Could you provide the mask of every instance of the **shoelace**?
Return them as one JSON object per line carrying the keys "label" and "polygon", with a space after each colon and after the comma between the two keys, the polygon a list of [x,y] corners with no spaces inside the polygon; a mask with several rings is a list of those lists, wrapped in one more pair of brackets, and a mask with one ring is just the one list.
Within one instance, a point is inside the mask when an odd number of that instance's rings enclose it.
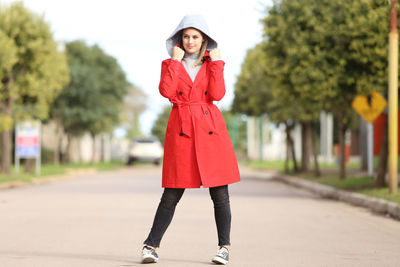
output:
{"label": "shoelace", "polygon": [[217,256],[219,256],[223,258],[227,258],[225,257],[229,254],[227,249],[223,247],[224,248],[220,248],[217,252]]}
{"label": "shoelace", "polygon": [[144,247],[143,252],[143,254],[155,254],[155,251],[154,250],[150,248]]}

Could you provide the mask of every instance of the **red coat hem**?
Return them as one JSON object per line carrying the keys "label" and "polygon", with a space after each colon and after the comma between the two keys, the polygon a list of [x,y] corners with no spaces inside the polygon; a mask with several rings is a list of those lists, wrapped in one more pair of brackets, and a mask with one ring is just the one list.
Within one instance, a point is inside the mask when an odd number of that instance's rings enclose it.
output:
{"label": "red coat hem", "polygon": [[162,188],[182,188],[186,189],[195,188],[202,188],[200,187],[206,188],[222,186],[231,184],[235,183],[240,182],[241,179],[239,177],[239,179],[228,182],[224,182],[223,184],[217,184],[197,185],[186,185],[182,186],[174,184],[162,184]]}

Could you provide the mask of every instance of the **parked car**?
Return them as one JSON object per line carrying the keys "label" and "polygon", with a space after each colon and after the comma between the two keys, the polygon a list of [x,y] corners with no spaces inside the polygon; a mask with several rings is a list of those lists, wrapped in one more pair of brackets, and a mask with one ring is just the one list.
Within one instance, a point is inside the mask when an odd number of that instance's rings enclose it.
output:
{"label": "parked car", "polygon": [[154,137],[149,137],[145,138],[136,138],[132,140],[129,147],[127,164],[130,165],[137,161],[144,162],[151,162],[157,165],[159,165],[161,161],[163,154],[163,148],[160,141]]}

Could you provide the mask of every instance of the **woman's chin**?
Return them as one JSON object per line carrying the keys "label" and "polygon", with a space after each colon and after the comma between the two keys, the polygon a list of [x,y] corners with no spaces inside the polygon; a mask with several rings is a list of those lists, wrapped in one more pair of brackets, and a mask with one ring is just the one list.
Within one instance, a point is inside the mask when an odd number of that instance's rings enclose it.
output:
{"label": "woman's chin", "polygon": [[195,49],[188,49],[187,48],[186,53],[191,54],[193,54],[198,52],[200,52],[195,50]]}

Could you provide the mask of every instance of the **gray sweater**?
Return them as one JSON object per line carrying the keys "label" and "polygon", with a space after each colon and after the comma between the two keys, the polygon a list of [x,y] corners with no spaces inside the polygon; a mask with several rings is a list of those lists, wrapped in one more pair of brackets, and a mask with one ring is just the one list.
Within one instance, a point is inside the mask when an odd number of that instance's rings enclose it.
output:
{"label": "gray sweater", "polygon": [[[202,65],[194,66],[195,61],[196,62],[200,52],[196,52],[198,53],[191,54],[187,54],[185,53],[183,60],[182,58],[182,63],[185,69],[189,75],[193,82],[194,82],[196,76]],[[215,58],[213,59],[210,60],[213,61],[221,60],[221,58]],[[175,60],[180,61],[177,59],[173,58],[171,59]]]}
{"label": "gray sweater", "polygon": [[199,55],[199,52],[193,54],[189,54],[185,53],[182,63],[189,75],[192,80],[193,81],[194,81],[197,74],[201,67],[201,65],[193,66],[197,60]]}

